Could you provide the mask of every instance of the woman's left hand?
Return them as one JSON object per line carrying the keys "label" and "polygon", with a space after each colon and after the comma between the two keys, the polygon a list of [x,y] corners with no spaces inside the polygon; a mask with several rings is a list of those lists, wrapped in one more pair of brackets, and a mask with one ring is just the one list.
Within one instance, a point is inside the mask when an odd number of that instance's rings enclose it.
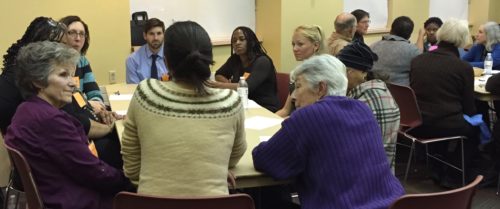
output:
{"label": "woman's left hand", "polygon": [[126,115],[121,115],[115,112],[112,112],[113,117],[117,120],[124,120],[126,117]]}
{"label": "woman's left hand", "polygon": [[94,111],[94,113],[98,114],[100,112],[104,110],[105,112],[106,108],[105,105],[100,101],[90,100],[88,101],[91,106],[93,111]]}
{"label": "woman's left hand", "polygon": [[101,121],[103,123],[107,125],[112,125],[116,119],[113,114],[113,112],[105,110],[103,110],[98,113],[97,114]]}
{"label": "woman's left hand", "polygon": [[228,171],[227,181],[230,188],[235,188],[236,186],[236,178],[233,173],[229,170]]}

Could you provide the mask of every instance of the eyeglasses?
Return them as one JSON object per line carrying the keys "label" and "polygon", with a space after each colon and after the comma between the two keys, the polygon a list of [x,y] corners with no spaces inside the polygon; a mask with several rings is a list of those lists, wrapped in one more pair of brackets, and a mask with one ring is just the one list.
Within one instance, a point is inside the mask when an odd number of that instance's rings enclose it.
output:
{"label": "eyeglasses", "polygon": [[86,33],[82,31],[79,31],[71,30],[67,32],[67,35],[73,38],[76,38],[77,36],[81,38],[86,38]]}

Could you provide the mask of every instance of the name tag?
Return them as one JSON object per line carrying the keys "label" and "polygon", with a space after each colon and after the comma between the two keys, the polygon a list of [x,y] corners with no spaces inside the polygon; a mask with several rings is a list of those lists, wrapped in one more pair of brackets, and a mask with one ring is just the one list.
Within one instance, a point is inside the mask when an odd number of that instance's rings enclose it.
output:
{"label": "name tag", "polygon": [[170,79],[169,75],[167,74],[169,73],[166,73],[161,76],[161,81],[169,81]]}
{"label": "name tag", "polygon": [[75,92],[74,94],[73,92],[73,97],[79,106],[80,108],[84,108],[86,105],[86,103],[81,93],[79,92]]}
{"label": "name tag", "polygon": [[246,81],[248,78],[251,74],[247,72],[246,71],[243,75],[243,76],[245,79]]}

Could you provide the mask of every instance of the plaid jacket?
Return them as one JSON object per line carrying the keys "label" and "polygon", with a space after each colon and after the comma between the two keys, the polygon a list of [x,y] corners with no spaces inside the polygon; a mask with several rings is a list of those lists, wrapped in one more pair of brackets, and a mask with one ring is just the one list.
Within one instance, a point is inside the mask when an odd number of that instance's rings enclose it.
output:
{"label": "plaid jacket", "polygon": [[386,154],[391,165],[393,168],[393,161],[395,156],[397,133],[400,123],[400,111],[394,99],[383,81],[375,79],[363,83],[350,90],[347,95],[347,96],[364,102],[369,106],[378,122],[382,132],[383,141]]}

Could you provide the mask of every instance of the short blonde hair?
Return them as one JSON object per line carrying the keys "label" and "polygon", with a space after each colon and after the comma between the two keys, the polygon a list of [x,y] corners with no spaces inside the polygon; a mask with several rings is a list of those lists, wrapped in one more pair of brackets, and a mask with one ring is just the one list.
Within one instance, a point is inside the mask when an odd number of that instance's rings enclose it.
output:
{"label": "short blonde hair", "polygon": [[302,75],[307,82],[309,87],[313,89],[317,89],[321,80],[327,84],[327,89],[326,96],[346,96],[347,88],[346,66],[337,58],[329,54],[323,54],[321,55],[313,56],[305,61],[294,69],[291,74],[291,80],[295,81],[298,76]]}
{"label": "short blonde hair", "polygon": [[316,55],[319,54],[323,53],[325,49],[324,39],[324,35],[321,27],[317,25],[301,25],[296,28],[295,31],[303,36],[313,43],[317,43],[319,44],[319,48],[318,49],[315,53]]}
{"label": "short blonde hair", "polygon": [[438,42],[445,41],[450,43],[457,47],[457,48],[461,48],[465,46],[465,45],[469,43],[469,32],[468,25],[467,21],[463,20],[460,20],[452,18],[444,22],[444,23],[439,29],[436,34]]}

